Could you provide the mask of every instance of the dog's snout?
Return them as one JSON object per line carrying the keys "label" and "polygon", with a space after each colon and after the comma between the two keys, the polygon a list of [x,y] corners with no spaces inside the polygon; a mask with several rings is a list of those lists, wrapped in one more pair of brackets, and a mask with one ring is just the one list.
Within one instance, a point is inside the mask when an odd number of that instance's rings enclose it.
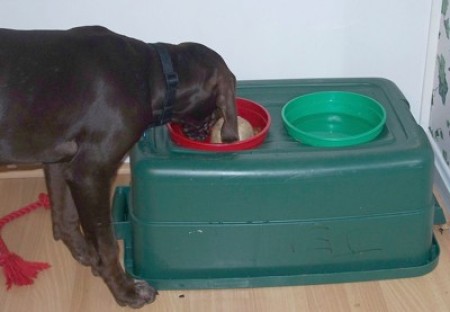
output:
{"label": "dog's snout", "polygon": [[208,137],[209,133],[210,126],[208,122],[204,124],[199,126],[188,124],[184,124],[182,129],[184,134],[189,138],[193,140],[200,141],[204,141]]}

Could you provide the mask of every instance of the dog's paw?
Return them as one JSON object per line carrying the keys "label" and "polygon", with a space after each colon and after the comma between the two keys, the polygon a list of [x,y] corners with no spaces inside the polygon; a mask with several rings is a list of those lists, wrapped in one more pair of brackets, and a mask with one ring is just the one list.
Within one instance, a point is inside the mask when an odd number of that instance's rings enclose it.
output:
{"label": "dog's paw", "polygon": [[116,300],[120,306],[128,306],[132,308],[140,308],[146,304],[154,302],[158,293],[152,286],[148,285],[145,281],[139,280],[135,280],[134,283],[129,286],[125,291],[120,294],[116,294]]}
{"label": "dog's paw", "polygon": [[145,282],[146,281],[137,280],[135,282],[135,287],[137,292],[139,296],[144,302],[146,304],[154,302],[158,293],[155,288],[154,288]]}

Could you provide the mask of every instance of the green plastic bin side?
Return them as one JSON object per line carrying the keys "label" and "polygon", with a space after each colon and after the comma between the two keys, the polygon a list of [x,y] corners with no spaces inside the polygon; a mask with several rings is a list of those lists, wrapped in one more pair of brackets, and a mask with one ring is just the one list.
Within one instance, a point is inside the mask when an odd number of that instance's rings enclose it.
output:
{"label": "green plastic bin side", "polygon": [[[159,289],[182,289],[248,287],[317,284],[418,276],[429,272],[438,264],[439,248],[435,239],[422,257],[404,259],[410,247],[419,244],[425,244],[418,235],[408,235],[398,223],[413,221],[421,216],[398,217],[394,218],[385,216],[378,219],[317,222],[302,222],[263,224],[182,224],[142,223],[131,218],[132,227],[127,227],[128,234],[121,237],[125,240],[125,246],[133,246],[125,249],[125,264],[127,272],[137,278],[144,279]],[[128,192],[120,192],[122,199],[117,201],[125,205],[129,205]],[[128,207],[114,206],[116,210],[129,211]],[[383,228],[383,233],[379,233],[379,227]],[[392,243],[387,245],[386,238]]]}

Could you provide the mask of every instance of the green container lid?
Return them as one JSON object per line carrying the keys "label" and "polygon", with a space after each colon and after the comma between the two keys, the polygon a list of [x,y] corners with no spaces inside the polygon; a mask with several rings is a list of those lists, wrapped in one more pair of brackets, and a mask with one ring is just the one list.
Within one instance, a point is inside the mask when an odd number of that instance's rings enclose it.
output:
{"label": "green container lid", "polygon": [[386,117],[386,112],[382,105],[372,98],[355,93],[336,91],[325,91],[312,93],[295,98],[289,101],[282,109],[281,115],[285,126],[289,135],[296,140],[309,145],[321,147],[335,147],[350,146],[368,142],[376,138],[384,128]]}

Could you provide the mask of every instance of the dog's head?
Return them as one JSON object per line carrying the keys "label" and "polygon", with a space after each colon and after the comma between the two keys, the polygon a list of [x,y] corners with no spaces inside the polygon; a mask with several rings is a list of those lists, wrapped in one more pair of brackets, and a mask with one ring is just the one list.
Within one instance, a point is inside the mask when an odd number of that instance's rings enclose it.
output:
{"label": "dog's head", "polygon": [[223,60],[217,53],[202,45],[190,43],[177,45],[176,53],[172,56],[175,68],[178,73],[180,81],[180,86],[177,92],[177,99],[173,109],[173,121],[180,123],[183,127],[183,132],[192,139],[199,140],[203,140],[208,136],[210,128],[220,117],[224,117],[224,122],[221,132],[222,142],[232,142],[238,140],[237,117],[237,111],[235,101],[235,97],[236,79]]}

